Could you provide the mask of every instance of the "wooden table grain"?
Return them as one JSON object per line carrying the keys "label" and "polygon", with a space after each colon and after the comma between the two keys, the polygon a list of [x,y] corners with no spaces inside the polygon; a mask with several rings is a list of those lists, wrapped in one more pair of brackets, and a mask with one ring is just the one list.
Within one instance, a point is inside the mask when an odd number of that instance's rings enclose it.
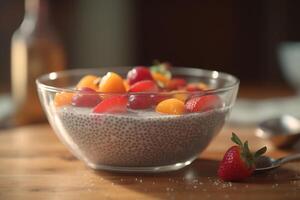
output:
{"label": "wooden table grain", "polygon": [[195,162],[180,171],[156,174],[140,174],[114,173],[103,171],[97,171],[87,168],[83,163],[72,156],[68,151],[58,140],[49,125],[44,125],[35,125],[0,131],[0,199],[88,199],[186,199],[295,199],[300,199],[300,162],[290,163],[281,168],[262,174],[257,174],[243,182],[236,183],[220,181],[216,175],[218,164],[224,152],[231,144],[229,138],[232,131],[236,132],[244,139],[248,139],[253,149],[265,144],[269,147],[268,155],[279,157],[293,152],[273,149],[272,145],[255,137],[253,128],[227,127],[219,134]]}

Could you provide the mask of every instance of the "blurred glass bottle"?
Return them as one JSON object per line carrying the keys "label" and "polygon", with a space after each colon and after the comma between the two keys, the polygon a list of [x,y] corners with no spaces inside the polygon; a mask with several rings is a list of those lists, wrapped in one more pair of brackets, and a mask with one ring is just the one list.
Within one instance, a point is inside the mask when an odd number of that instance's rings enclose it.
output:
{"label": "blurred glass bottle", "polygon": [[12,121],[13,125],[21,125],[44,121],[45,117],[41,108],[38,98],[36,89],[35,80],[39,75],[53,71],[58,71],[63,69],[65,65],[65,56],[63,47],[51,25],[48,14],[48,5],[46,0],[25,0],[25,14],[24,19],[20,27],[13,33],[11,48],[11,69],[12,91],[12,96],[14,104],[14,113]]}

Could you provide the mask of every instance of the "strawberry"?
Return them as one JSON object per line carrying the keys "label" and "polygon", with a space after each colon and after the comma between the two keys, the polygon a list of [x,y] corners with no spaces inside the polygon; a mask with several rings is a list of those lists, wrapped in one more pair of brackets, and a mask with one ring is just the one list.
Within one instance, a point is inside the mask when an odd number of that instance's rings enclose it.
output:
{"label": "strawberry", "polygon": [[167,99],[172,98],[172,95],[165,93],[167,94],[159,94],[159,93],[152,96],[153,100],[155,106],[156,105],[162,101]]}
{"label": "strawberry", "polygon": [[129,85],[132,85],[137,82],[144,80],[153,80],[152,76],[149,69],[147,67],[139,66],[137,67],[136,67],[129,71],[127,75],[127,78]]}
{"label": "strawberry", "polygon": [[93,108],[93,113],[119,113],[126,112],[127,110],[127,106],[128,100],[126,96],[111,96],[113,97],[106,98]]}
{"label": "strawberry", "polygon": [[222,102],[220,97],[218,95],[214,95],[210,94],[212,95],[207,95],[203,96],[193,97],[186,102],[185,107],[187,111],[192,112],[198,112],[207,111],[222,106]]}
{"label": "strawberry", "polygon": [[167,88],[170,90],[176,90],[184,87],[184,85],[185,87],[187,83],[185,79],[178,78],[174,78],[170,80],[167,84]]}
{"label": "strawberry", "polygon": [[154,93],[159,91],[159,89],[155,82],[151,80],[145,80],[137,82],[136,83],[132,85],[129,89],[129,92],[150,92]]}
{"label": "strawberry", "polygon": [[199,88],[196,84],[190,84],[192,83],[188,84],[186,87],[186,90],[192,92],[199,91],[203,91],[203,90]]}
{"label": "strawberry", "polygon": [[200,91],[204,91],[209,89],[209,86],[206,84],[202,82],[197,82],[199,83],[191,83],[187,84],[187,86],[185,88],[186,90],[191,92]]}
{"label": "strawberry", "polygon": [[154,105],[155,101],[155,98],[154,100],[153,95],[143,94],[139,95],[130,95],[129,98],[128,103],[128,107],[132,109],[145,109],[149,108]]}
{"label": "strawberry", "polygon": [[228,149],[224,156],[222,161],[221,162],[217,173],[220,178],[225,181],[240,181],[248,177],[252,174],[255,169],[255,161],[262,155],[266,152],[267,148],[265,147],[262,148],[257,151],[253,154],[249,151],[248,141],[244,142],[243,144],[236,134],[232,133],[232,135],[231,139],[234,143],[238,144]]}
{"label": "strawberry", "polygon": [[96,91],[88,87],[84,87],[80,89],[80,91],[75,94],[72,98],[72,104],[73,106],[82,107],[93,107],[98,104],[101,100],[100,96],[98,95]]}

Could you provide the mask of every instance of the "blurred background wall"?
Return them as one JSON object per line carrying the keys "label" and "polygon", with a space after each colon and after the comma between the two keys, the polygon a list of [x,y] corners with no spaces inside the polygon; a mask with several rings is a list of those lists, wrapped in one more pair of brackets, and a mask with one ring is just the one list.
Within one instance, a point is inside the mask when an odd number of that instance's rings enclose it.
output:
{"label": "blurred background wall", "polygon": [[[152,64],[153,59],[167,60],[175,65],[199,67],[224,71],[234,74],[241,78],[243,84],[249,84],[256,83],[270,85],[281,85],[285,83],[281,73],[278,58],[278,45],[284,41],[300,41],[300,14],[298,10],[300,6],[300,1],[294,0],[279,1],[267,0],[248,0],[244,1],[232,0],[223,1],[209,0],[190,0],[186,1],[174,0],[159,1],[119,0],[48,0],[53,23],[62,40],[67,54],[67,67],[85,67],[98,66]],[[0,91],[10,91],[10,42],[12,34],[19,26],[23,18],[24,12],[24,2],[20,0],[0,0]]]}

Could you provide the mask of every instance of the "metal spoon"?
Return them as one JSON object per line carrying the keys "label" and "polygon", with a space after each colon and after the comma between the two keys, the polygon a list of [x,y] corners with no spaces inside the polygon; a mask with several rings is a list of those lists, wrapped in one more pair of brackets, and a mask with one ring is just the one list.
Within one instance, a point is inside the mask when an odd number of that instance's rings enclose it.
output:
{"label": "metal spoon", "polygon": [[272,157],[263,156],[259,157],[256,162],[256,167],[255,172],[260,172],[273,169],[281,166],[281,165],[291,161],[294,161],[300,159],[300,153],[296,153],[298,154],[295,154],[284,157],[278,159],[270,158]]}
{"label": "metal spoon", "polygon": [[[279,117],[271,119],[261,122],[256,130],[256,136],[266,139],[270,141],[277,147],[281,148],[292,147],[299,140],[300,136],[300,120],[292,116],[288,115],[284,115]],[[256,172],[262,172],[260,171],[270,170],[281,166],[281,165],[294,160],[300,159],[300,153],[294,154],[284,157],[277,159],[271,158],[266,156],[262,156],[256,160]]]}
{"label": "metal spoon", "polygon": [[272,142],[276,147],[281,148],[292,147],[300,138],[300,120],[292,116],[288,115],[284,115],[279,117],[266,120],[266,121],[261,122],[255,132],[256,136],[266,139]]}

